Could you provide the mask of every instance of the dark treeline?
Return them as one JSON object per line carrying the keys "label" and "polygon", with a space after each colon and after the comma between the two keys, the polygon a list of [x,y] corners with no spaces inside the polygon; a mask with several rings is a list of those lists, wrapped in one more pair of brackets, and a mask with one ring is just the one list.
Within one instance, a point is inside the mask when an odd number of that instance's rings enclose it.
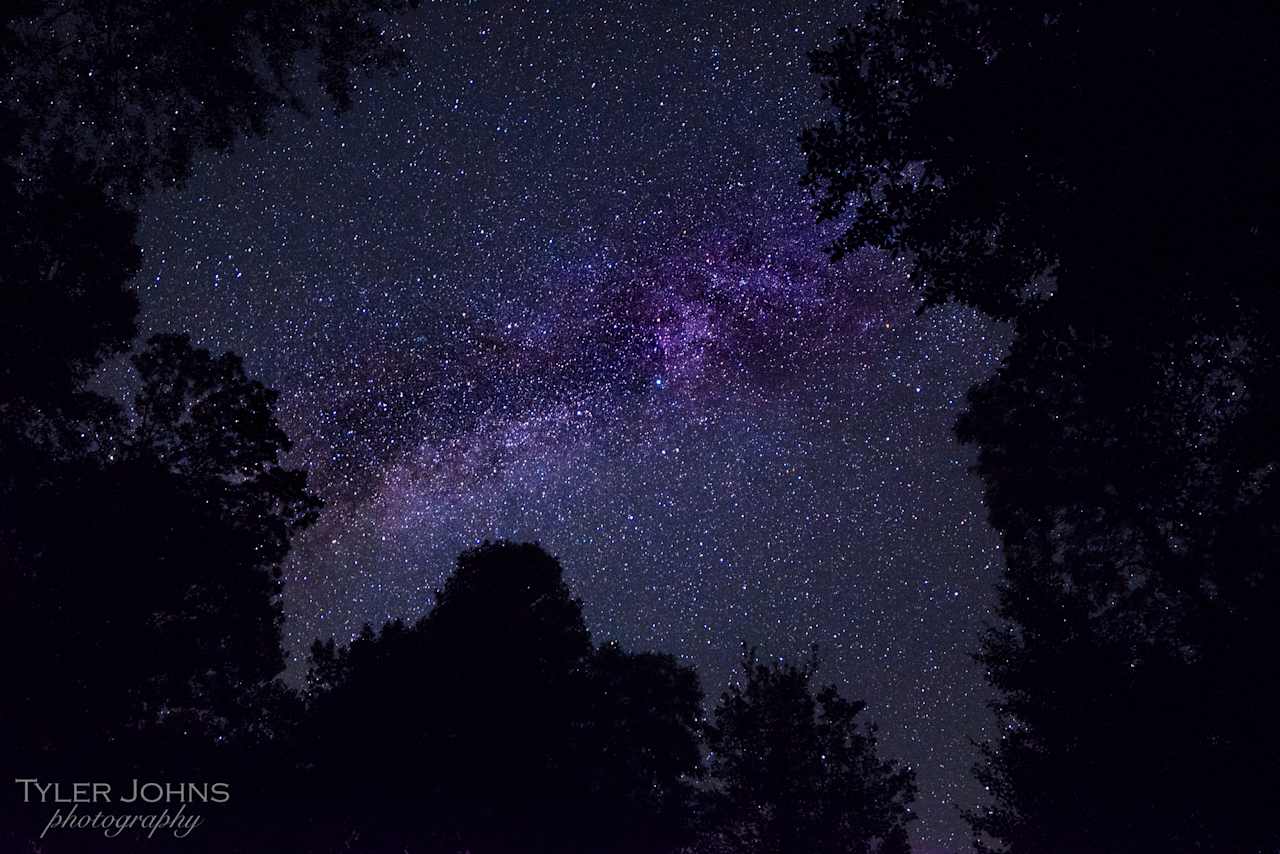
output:
{"label": "dark treeline", "polygon": [[[464,553],[426,617],[313,647],[304,690],[284,685],[280,570],[293,538],[321,512],[274,416],[275,393],[247,375],[238,357],[206,353],[180,334],[155,336],[136,351],[137,206],[143,194],[182,180],[198,154],[268,130],[275,109],[301,108],[304,68],[341,109],[354,74],[398,63],[379,35],[407,0],[27,2],[0,10],[0,611],[5,657],[0,753],[7,779],[231,781],[232,802],[202,807],[208,823],[176,847],[217,851],[908,851],[912,774],[880,756],[860,705],[814,683],[816,665],[765,665],[748,652],[739,678],[706,717],[697,676],[670,657],[593,643],[555,559],[532,544],[494,543]],[[990,520],[1003,538],[1006,562],[996,617],[977,650],[995,692],[998,727],[976,772],[991,798],[969,816],[980,848],[1007,852],[1280,851],[1280,731],[1273,722],[1280,667],[1272,625],[1280,610],[1280,394],[1277,73],[1280,15],[1274,4],[934,3],[876,2],[812,60],[831,111],[801,138],[821,216],[847,223],[835,255],[872,245],[910,261],[927,307],[953,299],[1012,325],[1015,342],[997,374],[972,391],[958,433],[976,446]],[[4,850],[138,850],[137,837],[68,833],[31,843],[49,814],[10,795],[0,809]],[[86,386],[105,361],[130,352],[138,392],[129,410]]]}
{"label": "dark treeline", "polygon": [[815,851],[886,852],[902,850],[914,789],[911,772],[877,756],[874,730],[856,719],[863,706],[812,684],[814,665],[764,665],[748,653],[739,681],[722,698],[705,722],[697,674],[668,655],[628,653],[612,643],[594,646],[556,560],[536,545],[498,542],[464,552],[429,614],[412,626],[393,621],[376,634],[369,629],[347,647],[315,643],[307,687],[308,716],[299,729],[297,755],[307,765],[305,805],[318,811],[307,824],[317,841],[306,850],[331,850],[332,839],[359,838],[358,850],[609,852],[764,852]]}
{"label": "dark treeline", "polygon": [[[145,845],[156,850],[344,852],[695,852],[741,854],[810,850],[892,854],[909,851],[913,772],[878,756],[875,729],[858,719],[863,707],[813,683],[817,664],[762,664],[751,650],[744,656],[742,672],[706,720],[698,675],[669,655],[626,652],[613,643],[594,645],[557,560],[536,544],[483,543],[462,554],[429,613],[412,625],[392,620],[375,633],[369,626],[348,645],[315,641],[304,690],[296,693],[277,682],[233,684],[228,677],[201,697],[168,682],[142,696],[121,688],[181,672],[223,676],[243,672],[271,642],[231,646],[193,666],[185,648],[123,666],[114,658],[137,654],[124,633],[100,639],[100,658],[66,656],[61,679],[96,665],[102,674],[90,683],[73,682],[76,698],[46,690],[32,697],[55,714],[5,732],[13,762],[45,780],[106,779],[123,795],[131,780],[227,782],[226,803],[190,803],[187,811],[205,816],[205,826],[177,843],[163,834]],[[91,832],[55,832],[33,850],[48,852],[137,851],[136,833],[109,840]],[[55,806],[6,810],[7,843],[18,851],[38,836]],[[244,630],[224,623],[217,637],[233,641]],[[60,713],[62,702],[74,703],[74,716]],[[272,600],[257,590],[260,609]]]}

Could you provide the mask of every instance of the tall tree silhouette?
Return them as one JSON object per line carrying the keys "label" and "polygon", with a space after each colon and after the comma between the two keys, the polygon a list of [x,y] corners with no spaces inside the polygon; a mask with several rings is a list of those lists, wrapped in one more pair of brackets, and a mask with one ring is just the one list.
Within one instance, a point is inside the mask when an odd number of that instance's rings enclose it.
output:
{"label": "tall tree silhouette", "polygon": [[24,637],[43,640],[13,663],[5,732],[14,749],[59,754],[92,752],[130,732],[163,728],[220,742],[249,735],[263,693],[283,667],[279,571],[293,533],[311,521],[320,502],[306,491],[304,473],[280,464],[289,443],[272,415],[275,393],[246,378],[238,358],[229,354],[216,358],[179,336],[156,336],[135,360],[141,384],[131,428],[119,424],[97,457],[75,460],[26,497],[11,544],[17,572],[9,584],[5,629],[14,650]]}
{"label": "tall tree silhouette", "polygon": [[1272,437],[1280,426],[1277,206],[1280,175],[1270,157],[1280,139],[1266,107],[1277,91],[1277,70],[1266,47],[1280,37],[1280,15],[1272,5],[1244,3],[1200,10],[1105,3],[875,4],[830,47],[812,55],[832,112],[801,137],[820,217],[849,218],[834,253],[883,246],[911,260],[927,305],[954,299],[1014,323],[1015,341],[997,376],[973,390],[958,432],[977,447],[991,521],[1003,536],[1007,568],[999,599],[1000,624],[985,636],[981,656],[999,696],[1000,731],[980,772],[996,803],[973,817],[978,834],[1009,851],[1273,850],[1280,842],[1272,822],[1280,794],[1262,770],[1280,761],[1280,735],[1266,720],[1265,696],[1280,689],[1280,670],[1265,628],[1280,611],[1279,462]]}
{"label": "tall tree silhouette", "polygon": [[310,70],[342,109],[356,69],[395,63],[383,31],[384,17],[414,4],[410,0],[261,3],[19,1],[0,9],[0,365],[0,622],[10,659],[1,711],[4,747],[0,760],[48,774],[70,768],[77,778],[95,768],[101,780],[141,768],[194,772],[212,758],[200,750],[263,740],[288,719],[289,693],[273,678],[282,666],[278,570],[292,533],[308,522],[316,506],[301,472],[284,468],[278,457],[289,445],[271,413],[275,394],[248,379],[234,356],[215,358],[177,337],[155,338],[135,362],[142,386],[133,415],[84,386],[106,360],[128,351],[136,334],[137,206],[143,192],[182,180],[200,151],[227,148],[238,136],[263,133],[277,106],[302,107],[300,74]]}
{"label": "tall tree silhouette", "polygon": [[687,831],[690,780],[697,774],[700,692],[695,674],[666,656],[627,654],[612,644],[595,649],[556,560],[536,545],[501,541],[463,552],[428,615],[411,627],[393,621],[376,634],[369,628],[347,647],[318,643],[313,647],[310,686],[312,717],[300,754],[315,757],[314,785],[327,825],[312,846],[321,851],[335,839],[354,839],[368,850],[511,851],[672,851]]}
{"label": "tall tree silhouette", "polygon": [[700,851],[729,854],[783,854],[800,851],[890,854],[910,850],[906,830],[915,793],[914,773],[878,756],[875,726],[864,726],[857,718],[866,704],[843,699],[833,685],[815,691],[816,658],[803,665],[760,662],[752,650],[743,657],[743,678],[722,696],[708,732],[711,789]]}

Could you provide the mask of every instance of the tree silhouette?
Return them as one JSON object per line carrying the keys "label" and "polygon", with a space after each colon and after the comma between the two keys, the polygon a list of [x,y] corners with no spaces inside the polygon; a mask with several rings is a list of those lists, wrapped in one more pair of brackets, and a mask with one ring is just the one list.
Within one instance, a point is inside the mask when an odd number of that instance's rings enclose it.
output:
{"label": "tree silhouette", "polygon": [[106,197],[84,170],[65,163],[36,193],[21,185],[13,166],[0,164],[0,226],[5,236],[0,277],[0,403],[0,414],[9,425],[30,412],[23,401],[63,407],[92,371],[108,357],[124,352],[135,333],[136,298],[129,283],[139,264],[139,251],[134,241],[135,215]]}
{"label": "tree silhouette", "polygon": [[391,18],[418,4],[413,0],[284,0],[265,5],[257,0],[227,0],[214,4],[185,0],[120,0],[109,4],[84,0],[31,0],[7,4],[0,16],[0,45],[4,58],[3,97],[7,150],[21,150],[25,168],[40,174],[60,156],[71,153],[94,169],[95,176],[114,193],[131,197],[148,188],[182,180],[197,152],[228,149],[238,137],[264,134],[279,107],[303,108],[306,101],[298,82],[307,73],[341,110],[350,106],[353,77],[358,70],[394,67],[403,62],[402,54],[388,43],[384,32]]}
{"label": "tree silhouette", "polygon": [[[130,282],[139,264],[136,208],[144,191],[183,179],[197,154],[266,130],[277,106],[302,107],[300,73],[312,71],[340,109],[347,105],[353,72],[395,62],[383,34],[385,17],[414,4],[396,0],[272,3],[22,2],[0,9],[0,350],[0,617],[9,658],[5,697],[0,709],[4,765],[53,776],[117,778],[130,770],[186,776],[237,761],[290,728],[299,711],[297,699],[274,678],[282,666],[278,572],[292,534],[309,522],[317,506],[301,472],[280,464],[288,443],[271,413],[275,394],[246,377],[236,356],[213,357],[178,336],[155,338],[134,362],[142,388],[132,414],[85,385],[105,362],[129,350],[136,334],[137,299]],[[31,837],[6,819],[4,838],[15,848]]]}
{"label": "tree silhouette", "polygon": [[613,642],[599,646],[590,660],[588,671],[590,689],[579,751],[586,776],[579,812],[574,820],[589,845],[587,850],[635,852],[675,851],[691,839],[695,826],[693,783],[702,776],[702,759],[698,737],[704,726],[701,708],[703,695],[696,672],[667,654],[626,652]]}
{"label": "tree silhouette", "polygon": [[229,147],[238,136],[264,133],[277,106],[304,107],[298,82],[304,68],[312,72],[341,109],[348,104],[353,73],[358,69],[395,65],[397,54],[382,37],[386,17],[413,5],[413,0],[338,0],[322,3],[175,3],[135,0],[108,3],[23,0],[0,9],[0,229],[6,237],[0,249],[0,509],[0,542],[19,535],[13,526],[31,489],[55,476],[49,465],[99,451],[116,419],[114,404],[83,386],[104,361],[129,350],[136,332],[137,299],[130,282],[139,264],[136,207],[144,190],[183,179],[198,152]]}
{"label": "tree silhouette", "polygon": [[1277,30],[1275,11],[1262,4],[1236,4],[1222,15],[1095,2],[972,4],[947,0],[918,6],[885,1],[868,6],[859,26],[843,29],[832,46],[811,55],[832,112],[801,136],[808,163],[805,181],[820,191],[819,215],[851,219],[834,248],[840,253],[866,246],[887,247],[910,257],[929,305],[953,297],[999,317],[1015,317],[1037,307],[1047,275],[1054,291],[1103,297],[1092,308],[1147,305],[1157,293],[1171,299],[1183,288],[1208,289],[1214,279],[1242,292],[1268,287],[1275,252],[1267,235],[1277,178],[1266,165],[1277,131],[1262,107],[1273,95],[1276,73],[1265,52]]}
{"label": "tree silhouette", "polygon": [[141,383],[133,426],[116,432],[98,457],[74,461],[27,497],[13,545],[18,572],[6,611],[6,628],[15,644],[24,636],[47,639],[14,664],[15,701],[6,706],[25,725],[9,724],[6,735],[38,751],[91,750],[125,732],[161,727],[220,742],[248,735],[263,692],[283,667],[279,572],[292,534],[312,521],[320,502],[306,491],[304,474],[279,463],[289,444],[271,412],[276,393],[245,377],[238,358],[228,354],[216,359],[179,336],[156,336],[135,359]]}
{"label": "tree silhouette", "polygon": [[536,545],[499,541],[464,551],[428,615],[412,626],[392,621],[376,634],[369,627],[347,647],[318,642],[313,646],[309,684],[312,714],[300,753],[316,763],[314,782],[325,830],[317,834],[316,851],[338,839],[355,839],[369,850],[512,851],[673,851],[688,830],[689,781],[697,774],[700,692],[695,674],[667,656],[627,654],[612,644],[594,650],[577,602],[564,584],[559,562]]}
{"label": "tree silhouette", "polygon": [[815,692],[812,684],[817,668],[816,657],[804,665],[759,662],[753,649],[744,655],[742,682],[732,685],[719,702],[708,735],[711,784],[701,850],[711,852],[763,854],[804,851],[823,852],[876,852],[880,854],[910,850],[906,830],[915,793],[913,772],[877,755],[875,728],[856,720],[866,703],[845,700],[832,685]]}
{"label": "tree silhouette", "polygon": [[942,2],[917,9],[881,2],[812,59],[832,111],[801,138],[822,218],[849,218],[835,253],[882,246],[910,259],[928,305],[952,298],[1014,323],[1015,341],[998,374],[972,391],[958,433],[977,447],[991,521],[1003,536],[1007,568],[998,607],[1001,623],[986,634],[980,656],[998,693],[999,732],[979,773],[996,802],[973,816],[978,835],[1009,851],[1272,850],[1280,841],[1270,820],[1280,796],[1262,770],[1280,760],[1280,735],[1266,721],[1265,695],[1280,689],[1280,669],[1264,630],[1280,607],[1277,465],[1273,437],[1280,426],[1276,209],[1280,180],[1269,154],[1280,140],[1265,107],[1277,90],[1277,71],[1264,48],[1280,35],[1280,14],[1260,3],[1203,11],[1098,3],[1054,4]]}

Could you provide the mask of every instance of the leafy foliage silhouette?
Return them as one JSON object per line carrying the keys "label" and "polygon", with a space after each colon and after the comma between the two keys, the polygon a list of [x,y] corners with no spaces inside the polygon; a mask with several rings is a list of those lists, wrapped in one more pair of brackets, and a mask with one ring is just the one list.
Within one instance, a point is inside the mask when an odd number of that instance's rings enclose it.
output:
{"label": "leafy foliage silhouette", "polygon": [[817,671],[816,651],[805,665],[759,662],[755,650],[748,650],[742,661],[743,677],[720,697],[708,735],[710,789],[700,851],[728,854],[778,854],[801,851],[887,854],[910,850],[907,834],[915,792],[913,772],[877,755],[876,728],[857,720],[866,703],[845,700],[832,685],[815,690],[812,683]]}
{"label": "leafy foliage silhouette", "polygon": [[349,108],[355,74],[361,70],[395,69],[404,63],[404,55],[387,40],[386,30],[396,16],[417,5],[416,0],[281,0],[266,5],[257,0],[222,0],[214,4],[192,0],[121,0],[109,4],[84,0],[18,0],[0,12],[4,78],[3,88],[9,151],[22,151],[24,171],[40,175],[62,155],[75,155],[114,194],[132,197],[147,189],[182,180],[197,153],[229,149],[238,138],[265,134],[279,108],[305,109],[307,98],[301,79],[310,75],[339,110]]}
{"label": "leafy foliage silhouette", "polygon": [[995,626],[985,635],[980,656],[998,693],[999,732],[978,772],[995,802],[971,817],[980,842],[1013,852],[1176,850],[1275,851],[1280,791],[1262,770],[1280,761],[1280,734],[1267,721],[1266,697],[1280,691],[1280,669],[1265,628],[1280,611],[1280,518],[1274,438],[1280,425],[1280,376],[1276,335],[1279,174],[1272,161],[1280,133],[1269,112],[1278,84],[1269,48],[1280,35],[1280,16],[1272,5],[1241,3],[1208,9],[1096,3],[944,3],[879,3],[812,58],[831,111],[801,136],[819,216],[846,222],[833,254],[879,245],[910,259],[927,306],[953,299],[1014,324],[1015,340],[997,375],[972,390],[958,433],[977,447],[991,521],[1002,535],[1007,566]]}

